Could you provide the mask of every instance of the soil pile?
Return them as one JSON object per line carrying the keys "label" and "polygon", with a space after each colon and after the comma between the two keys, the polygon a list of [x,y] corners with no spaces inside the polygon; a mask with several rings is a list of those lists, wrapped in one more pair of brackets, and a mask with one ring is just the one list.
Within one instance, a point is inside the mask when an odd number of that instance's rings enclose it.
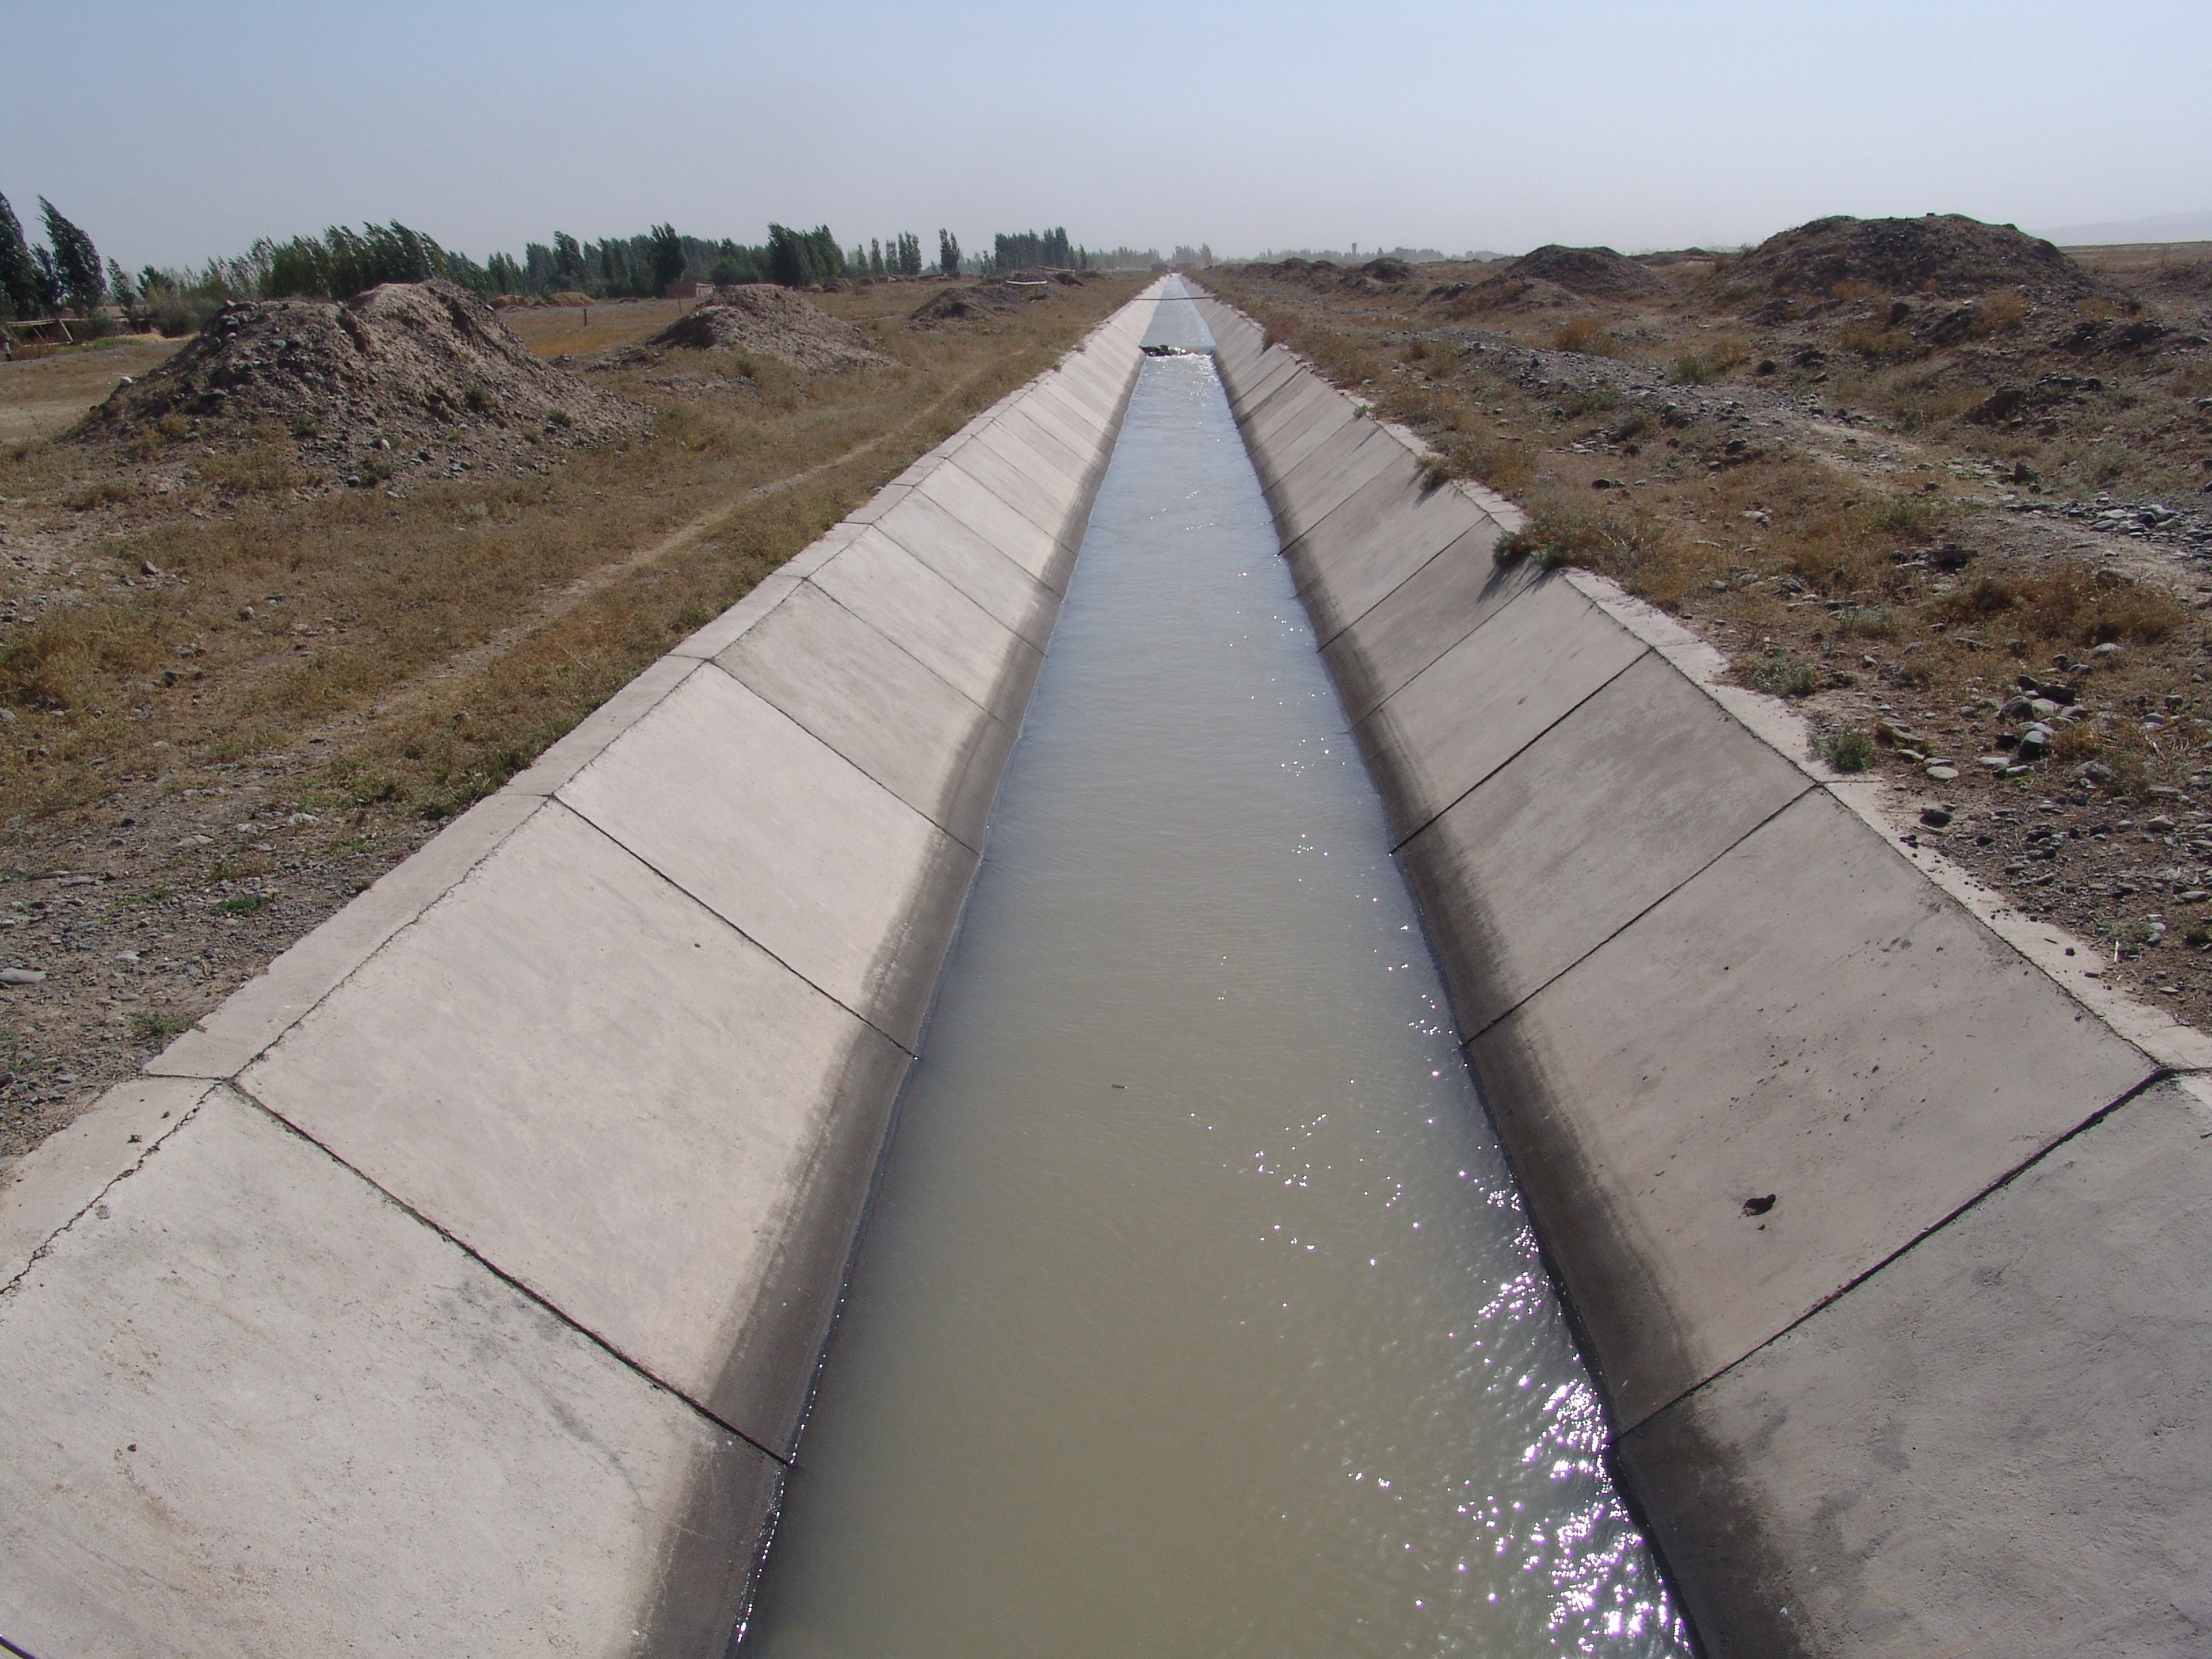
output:
{"label": "soil pile", "polygon": [[675,349],[736,350],[776,358],[805,372],[833,372],[888,363],[891,360],[870,347],[856,328],[820,309],[793,291],[773,283],[726,286],[649,342],[647,349]]}
{"label": "soil pile", "polygon": [[1570,247],[1548,244],[1510,262],[1500,276],[1548,283],[1589,300],[1618,301],[1663,297],[1668,291],[1665,282],[1649,269],[1607,247]]}
{"label": "soil pile", "polygon": [[2038,300],[2078,299],[2096,286],[2094,280],[2056,246],[2008,226],[1991,226],[1957,215],[1929,216],[1918,219],[1825,218],[1778,234],[1724,269],[1719,281],[1731,293],[1835,298],[1838,285],[1856,284],[1887,294],[1923,294],[1963,299],[2001,287],[2019,287]]}
{"label": "soil pile", "polygon": [[435,459],[453,471],[555,447],[585,447],[643,429],[647,416],[639,407],[598,391],[531,352],[481,301],[448,282],[383,284],[344,304],[301,299],[231,303],[216,314],[190,345],[137,384],[121,386],[76,430],[79,440],[94,443],[185,439],[220,453],[244,451],[289,435],[301,466],[322,478],[374,477]]}
{"label": "soil pile", "polygon": [[1435,287],[1425,298],[1443,306],[1450,317],[1462,318],[1479,313],[1506,312],[1521,313],[1587,309],[1589,303],[1575,293],[1557,283],[1539,277],[1520,275],[1507,268],[1472,283],[1455,283]]}
{"label": "soil pile", "polygon": [[913,312],[910,320],[918,326],[931,326],[1000,317],[1029,302],[1021,294],[1002,283],[945,288]]}

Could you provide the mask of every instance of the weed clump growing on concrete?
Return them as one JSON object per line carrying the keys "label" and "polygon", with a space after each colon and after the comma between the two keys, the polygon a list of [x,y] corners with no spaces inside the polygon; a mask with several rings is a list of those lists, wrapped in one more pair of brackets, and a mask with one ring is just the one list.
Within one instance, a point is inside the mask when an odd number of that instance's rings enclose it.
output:
{"label": "weed clump growing on concrete", "polygon": [[1866,770],[1875,759],[1875,744],[1869,734],[1856,726],[1848,726],[1820,738],[1816,744],[1816,751],[1820,758],[1839,773],[1857,773]]}

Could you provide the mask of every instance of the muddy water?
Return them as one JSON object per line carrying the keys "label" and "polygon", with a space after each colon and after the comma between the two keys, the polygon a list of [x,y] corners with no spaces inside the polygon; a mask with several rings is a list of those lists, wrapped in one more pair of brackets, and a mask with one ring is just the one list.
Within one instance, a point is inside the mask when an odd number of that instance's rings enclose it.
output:
{"label": "muddy water", "polygon": [[[1599,1461],[1605,1429],[1461,1059],[1374,793],[1346,733],[1209,357],[1156,359],[1146,364],[991,830],[987,857],[908,1097],[759,1595],[746,1650],[788,1659],[1064,1655],[1681,1653],[1674,1612]],[[1164,303],[1155,337],[1204,343],[1190,306]]]}

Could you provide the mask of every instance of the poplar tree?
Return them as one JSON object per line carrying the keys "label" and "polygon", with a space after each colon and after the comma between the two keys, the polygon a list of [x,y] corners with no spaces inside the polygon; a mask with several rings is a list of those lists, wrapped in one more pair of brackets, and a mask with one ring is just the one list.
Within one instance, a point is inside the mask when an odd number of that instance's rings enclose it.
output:
{"label": "poplar tree", "polygon": [[51,251],[53,274],[61,291],[82,315],[89,315],[105,299],[106,285],[101,261],[89,236],[64,216],[46,198],[39,198]]}
{"label": "poplar tree", "polygon": [[939,234],[939,268],[941,274],[947,278],[957,277],[960,270],[961,253],[957,240],[943,228]]}
{"label": "poplar tree", "polygon": [[5,304],[10,315],[27,315],[38,311],[40,291],[40,277],[17,217],[4,196],[0,196],[0,304]]}
{"label": "poplar tree", "polygon": [[653,293],[664,293],[667,286],[680,280],[685,272],[686,260],[683,240],[670,222],[651,227],[652,267],[654,281]]}

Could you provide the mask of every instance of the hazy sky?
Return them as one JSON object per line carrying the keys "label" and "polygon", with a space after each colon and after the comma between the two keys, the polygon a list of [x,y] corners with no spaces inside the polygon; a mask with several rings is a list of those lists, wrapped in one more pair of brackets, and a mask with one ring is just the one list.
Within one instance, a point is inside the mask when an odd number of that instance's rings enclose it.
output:
{"label": "hazy sky", "polygon": [[1376,243],[1517,252],[1547,240],[1632,248],[1748,241],[1817,215],[1960,211],[2033,228],[2212,209],[2212,2],[1676,3],[1560,0],[1445,5],[1382,0],[1337,3],[877,4],[252,3],[10,0],[0,9],[0,186],[28,225],[43,193],[132,269],[235,251],[254,238],[396,216],[476,257],[567,229],[590,240],[669,219],[688,233],[761,240],[768,221],[830,224],[843,241],[949,227],[971,248],[998,230],[1061,224],[1088,245],[1210,243],[1217,252]]}

